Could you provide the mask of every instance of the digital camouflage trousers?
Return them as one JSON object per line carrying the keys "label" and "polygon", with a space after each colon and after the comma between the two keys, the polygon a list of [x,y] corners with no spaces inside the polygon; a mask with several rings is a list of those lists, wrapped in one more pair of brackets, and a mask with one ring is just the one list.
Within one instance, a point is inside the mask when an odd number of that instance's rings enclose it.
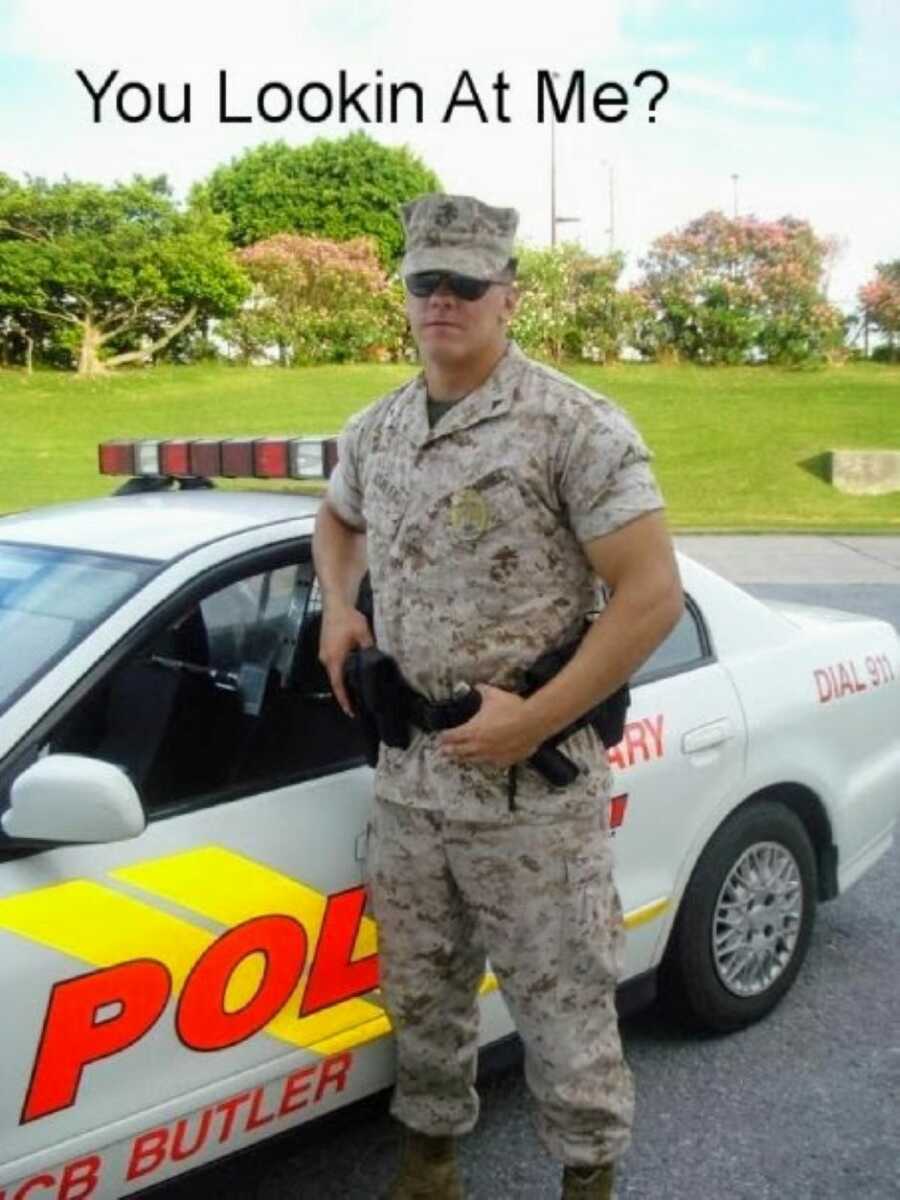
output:
{"label": "digital camouflage trousers", "polygon": [[614,1001],[624,942],[621,906],[613,879],[609,835],[602,817],[491,824],[443,819],[442,814],[377,799],[369,850],[369,880],[374,914],[378,923],[383,997],[395,1029],[398,1065],[392,1112],[403,1124],[429,1135],[466,1133],[477,1123],[479,1103],[475,1087],[479,1015],[477,995],[488,957],[525,1047],[525,1077],[536,1104],[538,1133],[552,1156],[569,1165],[593,1165],[617,1159],[629,1144],[634,1099],[632,1076],[623,1058]]}

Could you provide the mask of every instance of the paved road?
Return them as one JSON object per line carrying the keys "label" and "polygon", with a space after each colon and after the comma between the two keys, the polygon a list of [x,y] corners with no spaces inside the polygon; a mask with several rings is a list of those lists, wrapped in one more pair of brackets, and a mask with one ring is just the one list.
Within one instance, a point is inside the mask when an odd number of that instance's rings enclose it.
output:
{"label": "paved road", "polygon": [[[900,1193],[900,1011],[896,998],[900,976],[900,921],[897,899],[900,844],[851,893],[820,909],[808,959],[792,991],[768,1020],[725,1038],[691,1038],[671,1028],[654,1009],[624,1024],[625,1049],[637,1079],[638,1103],[633,1145],[622,1165],[620,1200],[896,1200]],[[900,624],[900,538],[703,537],[679,538],[681,549],[757,594],[865,611]],[[357,1116],[340,1129],[301,1135],[158,1192],[160,1200],[189,1200],[201,1188],[235,1200],[368,1200],[380,1194],[394,1166],[396,1133],[382,1107]],[[479,1129],[463,1142],[463,1161],[470,1200],[550,1200],[558,1195],[558,1169],[533,1138],[522,1074],[517,1066],[491,1078],[482,1089],[483,1111]]]}

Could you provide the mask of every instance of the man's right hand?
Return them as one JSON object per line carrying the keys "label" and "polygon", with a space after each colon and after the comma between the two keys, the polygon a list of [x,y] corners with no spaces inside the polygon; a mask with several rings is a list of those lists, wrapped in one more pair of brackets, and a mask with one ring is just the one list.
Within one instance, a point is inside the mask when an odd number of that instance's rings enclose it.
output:
{"label": "man's right hand", "polygon": [[319,660],[326,669],[333,692],[342,710],[350,717],[354,715],[344,684],[343,667],[347,656],[352,649],[371,647],[374,643],[367,619],[360,611],[348,605],[333,602],[325,606],[322,618],[319,651]]}

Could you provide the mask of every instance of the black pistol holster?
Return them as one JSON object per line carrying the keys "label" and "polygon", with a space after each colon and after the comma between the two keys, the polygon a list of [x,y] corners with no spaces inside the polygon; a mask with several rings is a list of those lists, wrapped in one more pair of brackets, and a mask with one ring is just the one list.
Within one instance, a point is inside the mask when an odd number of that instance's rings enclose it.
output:
{"label": "black pistol holster", "polygon": [[[573,782],[579,773],[578,766],[557,747],[579,730],[589,725],[594,728],[606,750],[615,745],[623,738],[626,713],[630,703],[630,691],[627,683],[543,743],[528,761],[536,769],[554,786],[563,787]],[[561,647],[545,652],[524,672],[524,684],[521,693],[525,698],[532,695],[557,675],[576,653],[590,624],[586,621],[579,637]],[[515,809],[516,783],[516,766],[510,769],[508,794],[510,809]]]}
{"label": "black pistol holster", "polygon": [[373,767],[377,764],[380,742],[405,750],[410,744],[409,723],[405,694],[408,689],[394,660],[375,647],[353,650],[348,654],[344,667],[344,683],[356,718],[360,723],[364,734],[367,763]]}
{"label": "black pistol holster", "polygon": [[[624,734],[625,719],[630,702],[630,686],[626,683],[551,738],[544,744],[557,745],[588,724],[594,727],[605,748],[609,749],[620,742]],[[557,675],[574,656],[590,626],[586,621],[580,636],[561,647],[545,652],[525,672],[525,683],[521,694],[527,697],[537,691]]]}
{"label": "black pistol holster", "polygon": [[414,725],[429,732],[436,732],[455,727],[470,719],[480,707],[481,695],[468,689],[448,701],[432,702],[409,686],[393,659],[375,647],[350,651],[344,665],[344,681],[355,715],[362,725],[366,742],[367,760],[372,767],[377,763],[379,742],[402,750],[408,748],[410,741],[410,726]]}

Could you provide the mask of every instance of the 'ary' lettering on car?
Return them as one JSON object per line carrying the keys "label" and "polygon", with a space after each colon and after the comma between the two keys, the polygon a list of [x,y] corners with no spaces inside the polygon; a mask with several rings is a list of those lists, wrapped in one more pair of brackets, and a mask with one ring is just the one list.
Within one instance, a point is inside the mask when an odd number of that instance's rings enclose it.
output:
{"label": "'ary' lettering on car", "polygon": [[623,771],[640,762],[647,762],[664,757],[664,713],[659,713],[651,718],[647,717],[626,723],[623,737],[619,743],[608,751],[609,764]]}

